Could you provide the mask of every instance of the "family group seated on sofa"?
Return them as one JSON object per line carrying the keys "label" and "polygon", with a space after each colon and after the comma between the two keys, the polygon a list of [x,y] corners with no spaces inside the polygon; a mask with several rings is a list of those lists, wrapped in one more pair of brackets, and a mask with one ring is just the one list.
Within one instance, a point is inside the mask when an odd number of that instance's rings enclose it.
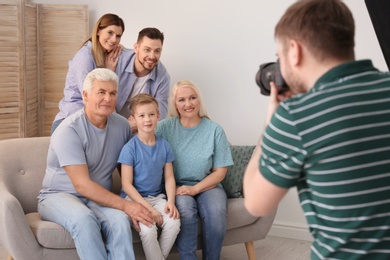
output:
{"label": "family group seated on sofa", "polygon": [[174,251],[183,259],[197,259],[201,248],[202,259],[220,260],[223,246],[244,243],[250,260],[256,259],[253,241],[266,237],[274,218],[278,204],[291,187],[297,187],[301,204],[314,239],[311,251],[311,259],[386,259],[390,256],[389,187],[389,127],[390,74],[378,71],[369,60],[355,60],[355,25],[351,10],[340,0],[299,0],[289,7],[276,25],[278,79],[285,82],[287,87],[281,89],[272,81],[268,82],[270,95],[264,131],[256,148],[230,145],[222,127],[210,119],[200,89],[192,81],[180,80],[170,87],[170,76],[160,60],[165,35],[156,28],[150,27],[141,30],[133,49],[128,49],[119,44],[125,28],[122,18],[114,14],[105,14],[96,23],[90,37],[82,46],[70,62],[63,97],[59,104],[59,112],[53,121],[51,137],[4,140],[0,144],[0,240],[12,259],[135,259],[143,255],[148,259],[167,259]]}
{"label": "family group seated on sofa", "polygon": [[[229,143],[223,130],[220,126],[209,119],[199,90],[191,81],[180,81],[172,87],[168,112],[169,117],[159,122],[160,116],[157,100],[150,95],[141,93],[134,96],[130,101],[130,120],[114,112],[117,98],[118,77],[113,71],[103,68],[98,68],[88,73],[84,82],[82,95],[84,107],[64,119],[52,133],[48,155],[47,167],[42,189],[39,195],[38,210],[42,220],[55,222],[64,227],[72,236],[80,259],[105,259],[118,254],[125,259],[134,259],[131,226],[139,232],[145,254],[147,259],[166,259],[175,243],[181,259],[197,259],[196,252],[198,248],[198,215],[200,216],[202,232],[202,253],[204,259],[219,259],[226,231],[227,215],[227,196],[221,184],[227,172],[227,167],[233,164]],[[110,192],[112,174],[118,162],[121,166],[122,196]],[[137,135],[131,136],[130,124],[137,125]]]}
{"label": "family group seated on sofa", "polygon": [[[200,216],[202,232],[202,253],[204,259],[219,259],[226,231],[227,215],[227,196],[221,184],[226,175],[227,168],[233,164],[229,143],[222,127],[210,120],[198,86],[189,81],[178,81],[169,92],[170,77],[160,60],[165,35],[156,28],[145,28],[140,31],[133,50],[119,45],[125,27],[123,20],[115,14],[105,14],[97,22],[90,37],[83,45],[70,62],[63,97],[59,104],[59,112],[53,122],[46,173],[43,182],[43,187],[38,197],[38,211],[42,219],[60,224],[69,232],[74,240],[77,251],[81,259],[105,259],[119,254],[125,259],[134,259],[131,237],[131,226],[139,232],[147,259],[166,259],[175,243],[181,259],[195,259],[198,246],[198,215]],[[122,191],[120,196],[110,192],[112,182],[110,177],[118,162],[121,166]]]}
{"label": "family group seated on sofa", "polygon": [[[255,146],[239,147],[235,148],[229,144],[223,129],[209,118],[205,105],[198,87],[190,81],[179,81],[170,89],[170,77],[160,60],[164,36],[157,28],[145,28],[140,31],[134,49],[127,49],[119,44],[125,27],[122,19],[114,14],[105,14],[96,22],[90,37],[69,62],[63,98],[59,104],[59,112],[53,121],[50,142],[45,138],[3,141],[0,146],[3,162],[0,169],[1,184],[0,189],[2,214],[0,222],[3,231],[0,237],[1,241],[9,253],[10,259],[75,259],[134,259],[140,255],[145,255],[147,259],[166,259],[171,252],[178,252],[181,259],[197,259],[196,251],[201,249],[203,259],[219,259],[223,245],[245,243],[249,259],[255,259],[253,241],[266,237],[276,212],[267,217],[252,217],[244,208],[242,193],[242,173]],[[29,184],[29,189],[14,188],[16,176],[22,176]],[[120,172],[121,193],[111,191],[116,184],[115,172]],[[15,148],[27,152],[25,156],[12,156]],[[238,163],[234,165],[230,147],[237,153]],[[25,166],[27,174],[9,174]],[[42,155],[32,163],[30,154]],[[232,173],[230,178],[225,178],[229,168]],[[15,158],[20,157],[21,161],[11,163]],[[8,222],[8,216],[13,216],[13,222]],[[15,233],[15,228],[25,230]]]}

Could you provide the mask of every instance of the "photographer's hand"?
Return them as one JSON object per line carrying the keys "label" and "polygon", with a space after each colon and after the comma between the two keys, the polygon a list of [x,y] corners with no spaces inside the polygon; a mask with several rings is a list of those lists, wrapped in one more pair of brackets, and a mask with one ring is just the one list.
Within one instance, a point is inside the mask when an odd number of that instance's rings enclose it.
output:
{"label": "photographer's hand", "polygon": [[265,126],[267,126],[271,120],[272,117],[280,103],[281,102],[291,97],[293,95],[292,94],[291,90],[288,90],[281,93],[279,93],[275,83],[274,82],[270,82],[271,90],[269,102],[268,106],[268,110],[266,119]]}

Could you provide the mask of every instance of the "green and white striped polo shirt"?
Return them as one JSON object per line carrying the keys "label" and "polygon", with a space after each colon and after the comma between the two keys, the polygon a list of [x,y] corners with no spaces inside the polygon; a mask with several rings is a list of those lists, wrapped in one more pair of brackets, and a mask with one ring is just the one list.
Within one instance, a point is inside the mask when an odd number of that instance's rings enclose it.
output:
{"label": "green and white striped polo shirt", "polygon": [[262,145],[262,155],[260,161],[260,170],[264,177],[278,186],[286,188],[297,186],[301,205],[304,211],[311,232],[315,239],[312,248],[312,259],[390,259],[390,73],[383,73],[374,68],[370,59],[345,63],[332,69],[320,78],[312,89],[307,93],[296,96],[280,104],[265,132]]}

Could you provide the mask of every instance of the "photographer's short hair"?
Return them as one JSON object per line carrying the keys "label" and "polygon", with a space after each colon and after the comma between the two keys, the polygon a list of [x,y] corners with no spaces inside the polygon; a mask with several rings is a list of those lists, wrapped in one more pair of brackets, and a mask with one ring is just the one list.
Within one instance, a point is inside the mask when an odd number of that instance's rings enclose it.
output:
{"label": "photographer's short hair", "polygon": [[180,117],[180,116],[176,108],[176,97],[178,89],[182,87],[189,87],[194,90],[198,98],[200,105],[199,116],[201,117],[205,117],[210,118],[207,111],[202,95],[199,88],[196,85],[196,84],[188,80],[182,80],[174,84],[171,90],[169,98],[168,112],[168,116],[171,117]]}
{"label": "photographer's short hair", "polygon": [[137,106],[147,104],[154,104],[156,108],[157,113],[159,113],[158,105],[158,101],[152,96],[149,94],[144,93],[140,93],[133,97],[130,102],[130,114],[134,116],[134,113],[137,107]]}
{"label": "photographer's short hair", "polygon": [[138,35],[137,43],[140,43],[145,36],[153,40],[161,40],[161,44],[163,45],[164,39],[164,35],[159,29],[151,27],[148,27],[141,30]]}
{"label": "photographer's short hair", "polygon": [[354,49],[355,43],[354,41],[355,27],[353,16],[348,7],[340,0],[299,0],[288,8],[276,26],[275,31],[275,37],[282,44],[287,44],[287,40],[291,39],[302,42],[316,58],[320,61],[326,60],[327,58],[342,59],[354,59]]}
{"label": "photographer's short hair", "polygon": [[92,89],[94,81],[96,80],[103,81],[111,81],[115,83],[116,87],[118,86],[118,77],[115,72],[109,69],[103,68],[96,68],[87,74],[83,84],[83,91],[85,91],[88,93],[90,93]]}

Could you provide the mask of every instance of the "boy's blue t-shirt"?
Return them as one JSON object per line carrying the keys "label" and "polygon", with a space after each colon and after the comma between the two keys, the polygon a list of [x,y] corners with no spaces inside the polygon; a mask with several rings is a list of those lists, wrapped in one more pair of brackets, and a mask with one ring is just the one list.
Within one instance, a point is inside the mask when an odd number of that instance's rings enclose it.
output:
{"label": "boy's blue t-shirt", "polygon": [[[156,142],[154,146],[149,146],[141,142],[141,141],[136,134],[123,148],[119,156],[118,163],[133,166],[133,185],[137,191],[141,194],[142,197],[152,196],[156,196],[162,192],[164,179],[163,170],[166,163],[170,163],[174,160],[174,156],[170,147],[169,143],[160,137],[156,137]],[[122,189],[121,194],[122,197],[126,197],[126,194]]]}

